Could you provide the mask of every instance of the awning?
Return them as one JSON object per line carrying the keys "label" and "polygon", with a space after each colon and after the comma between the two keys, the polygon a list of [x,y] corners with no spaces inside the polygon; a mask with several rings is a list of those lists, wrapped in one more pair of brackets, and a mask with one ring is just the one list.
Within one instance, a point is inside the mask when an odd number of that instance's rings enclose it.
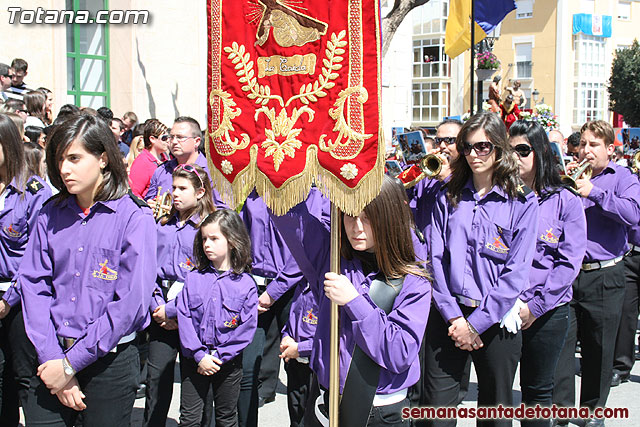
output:
{"label": "awning", "polygon": [[577,14],[573,14],[573,34],[577,34],[581,32],[586,35],[590,35],[602,37],[611,37],[612,31],[612,17],[607,15]]}

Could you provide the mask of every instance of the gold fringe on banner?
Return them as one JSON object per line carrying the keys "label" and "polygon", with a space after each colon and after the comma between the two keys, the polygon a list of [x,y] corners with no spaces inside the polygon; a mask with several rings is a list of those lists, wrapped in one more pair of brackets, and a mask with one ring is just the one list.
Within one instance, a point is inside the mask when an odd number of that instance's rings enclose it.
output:
{"label": "gold fringe on banner", "polygon": [[356,187],[350,188],[319,164],[317,157],[317,146],[313,145],[309,146],[306,153],[306,165],[304,171],[290,178],[279,188],[275,187],[264,173],[257,169],[257,163],[258,145],[253,145],[250,149],[250,164],[236,176],[233,184],[214,166],[210,156],[209,133],[206,133],[205,139],[209,170],[212,178],[213,184],[220,194],[224,202],[234,209],[241,205],[254,187],[267,205],[276,215],[282,215],[299,203],[305,200],[314,181],[322,193],[338,206],[340,210],[350,215],[358,215],[379,193],[382,183],[384,173],[383,164],[385,154],[382,129],[379,129],[379,139],[377,156],[375,165],[360,181]]}

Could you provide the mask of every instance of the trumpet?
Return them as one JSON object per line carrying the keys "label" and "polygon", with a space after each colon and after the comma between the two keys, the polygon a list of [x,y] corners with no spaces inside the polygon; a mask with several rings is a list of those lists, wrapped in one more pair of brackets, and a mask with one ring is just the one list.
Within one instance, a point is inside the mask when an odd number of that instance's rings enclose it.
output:
{"label": "trumpet", "polygon": [[585,159],[578,164],[571,175],[562,175],[561,180],[563,184],[567,185],[577,191],[577,185],[576,181],[581,178],[590,179],[592,175],[592,166],[589,164],[587,159]]}
{"label": "trumpet", "polygon": [[172,197],[171,192],[168,191],[162,194],[162,187],[158,187],[158,195],[154,198],[155,204],[153,211],[154,218],[157,220],[163,216],[168,214],[171,210],[172,206]]}
{"label": "trumpet", "polygon": [[437,154],[429,154],[420,160],[419,165],[420,167],[427,177],[431,178],[439,175],[441,171],[444,159],[441,155]]}

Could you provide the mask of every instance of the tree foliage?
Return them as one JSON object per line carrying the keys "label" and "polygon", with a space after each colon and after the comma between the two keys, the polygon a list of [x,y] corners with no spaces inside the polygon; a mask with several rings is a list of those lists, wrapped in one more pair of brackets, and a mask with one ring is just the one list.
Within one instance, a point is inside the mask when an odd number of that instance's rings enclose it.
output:
{"label": "tree foliage", "polygon": [[610,109],[622,115],[626,123],[633,127],[640,127],[640,45],[636,38],[630,48],[620,49],[616,51],[612,66],[611,77],[609,81],[609,89]]}
{"label": "tree foliage", "polygon": [[430,0],[391,0],[394,4],[391,10],[382,20],[382,35],[383,39],[382,52],[382,57],[384,57],[389,47],[394,34],[408,13],[413,9],[419,6],[426,4]]}

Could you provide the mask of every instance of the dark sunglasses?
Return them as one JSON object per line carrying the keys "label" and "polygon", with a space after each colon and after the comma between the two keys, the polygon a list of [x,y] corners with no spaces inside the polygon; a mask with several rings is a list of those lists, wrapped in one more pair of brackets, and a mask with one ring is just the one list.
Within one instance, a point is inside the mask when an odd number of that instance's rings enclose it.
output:
{"label": "dark sunglasses", "polygon": [[164,134],[158,138],[164,142],[166,142],[170,140],[170,136],[167,134]]}
{"label": "dark sunglasses", "polygon": [[528,157],[531,152],[533,151],[532,147],[526,144],[517,144],[517,145],[513,147],[514,150],[520,157],[525,158],[523,157]]}
{"label": "dark sunglasses", "polygon": [[472,148],[478,156],[488,156],[493,152],[494,146],[490,141],[480,141],[473,144],[466,142],[463,143],[463,153],[466,157],[471,154]]}
{"label": "dark sunglasses", "polygon": [[175,168],[174,172],[176,171],[183,170],[190,173],[194,173],[197,177],[201,183],[201,187],[204,188],[204,184],[202,178],[198,172],[192,165],[186,164],[180,164]]}
{"label": "dark sunglasses", "polygon": [[436,144],[439,145],[443,142],[445,142],[447,145],[451,145],[455,143],[456,141],[456,137],[436,137],[435,140]]}

